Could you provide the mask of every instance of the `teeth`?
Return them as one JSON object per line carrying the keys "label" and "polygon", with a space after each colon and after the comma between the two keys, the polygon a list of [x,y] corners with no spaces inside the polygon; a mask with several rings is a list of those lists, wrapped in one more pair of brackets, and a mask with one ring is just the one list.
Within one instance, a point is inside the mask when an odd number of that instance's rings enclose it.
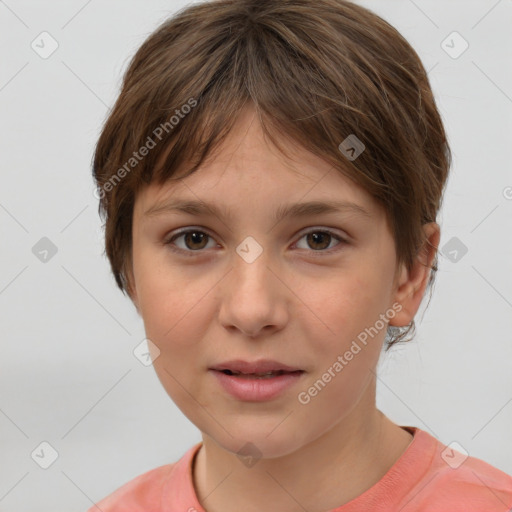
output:
{"label": "teeth", "polygon": [[271,371],[262,373],[244,374],[243,373],[230,370],[224,370],[222,371],[228,375],[233,375],[248,378],[266,378],[273,377],[282,374],[286,372],[281,371]]}
{"label": "teeth", "polygon": [[240,374],[237,376],[244,378],[258,378],[260,379],[271,378],[281,374],[278,372],[265,372],[267,373],[251,374],[244,374],[240,375]]}

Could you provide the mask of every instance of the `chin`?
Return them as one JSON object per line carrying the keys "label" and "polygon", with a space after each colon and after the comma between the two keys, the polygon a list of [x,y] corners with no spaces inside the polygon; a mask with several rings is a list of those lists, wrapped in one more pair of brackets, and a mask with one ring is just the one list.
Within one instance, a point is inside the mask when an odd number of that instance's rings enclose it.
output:
{"label": "chin", "polygon": [[[280,427],[274,430],[276,423],[270,429],[266,428],[256,429],[253,424],[251,428],[237,428],[233,438],[223,431],[221,436],[212,436],[216,443],[225,450],[240,457],[243,463],[245,458],[250,461],[263,458],[268,459],[273,459],[286,456],[298,450],[305,444],[306,440],[300,439],[284,428],[279,432]],[[246,464],[249,468],[251,464]]]}

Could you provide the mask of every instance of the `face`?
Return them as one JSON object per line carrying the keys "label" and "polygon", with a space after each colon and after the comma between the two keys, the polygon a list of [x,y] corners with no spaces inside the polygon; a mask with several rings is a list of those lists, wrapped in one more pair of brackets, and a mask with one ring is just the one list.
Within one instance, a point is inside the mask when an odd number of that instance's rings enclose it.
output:
{"label": "face", "polygon": [[[393,239],[382,208],[363,190],[311,153],[286,144],[294,158],[290,161],[265,140],[256,116],[248,109],[215,156],[189,177],[163,186],[150,185],[138,194],[134,210],[133,233],[133,299],[144,321],[146,336],[156,345],[154,367],[163,386],[182,412],[203,432],[234,453],[250,440],[266,457],[275,457],[295,451],[346,421],[370,391],[386,330],[381,323],[396,302],[394,282],[396,257]],[[252,362],[267,358],[303,371],[275,396],[264,400],[240,399],[226,390],[212,367],[233,359]],[[309,210],[308,215],[279,216],[287,206],[311,202],[352,204],[333,211]],[[172,202],[199,201],[219,210],[214,214],[193,209],[173,209]],[[362,344],[363,332],[376,332]],[[342,356],[352,349],[353,357],[349,360]],[[373,411],[358,408],[359,414],[369,414]],[[320,378],[325,385],[314,386]]]}

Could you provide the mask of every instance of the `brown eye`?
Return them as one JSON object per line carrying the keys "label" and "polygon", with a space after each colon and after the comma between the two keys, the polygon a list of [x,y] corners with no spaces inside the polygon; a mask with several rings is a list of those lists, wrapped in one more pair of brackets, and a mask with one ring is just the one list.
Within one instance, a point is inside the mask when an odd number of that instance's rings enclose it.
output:
{"label": "brown eye", "polygon": [[185,244],[189,249],[196,250],[204,248],[206,244],[205,243],[208,237],[208,235],[204,233],[197,231],[191,231],[184,234],[184,240]]}
{"label": "brown eye", "polygon": [[[190,256],[198,255],[203,252],[206,253],[207,248],[214,248],[216,244],[212,236],[202,230],[196,229],[189,229],[177,233],[168,240],[163,243],[172,251],[183,255]],[[301,249],[305,249],[311,253],[330,254],[343,248],[348,242],[340,236],[329,230],[317,230],[319,229],[304,234],[296,245]],[[300,247],[300,243],[304,238],[306,241],[305,247]],[[208,241],[212,241],[213,245],[208,247]],[[333,246],[332,241],[338,241]]]}
{"label": "brown eye", "polygon": [[[203,231],[195,229],[191,229],[176,234],[164,243],[169,246],[171,250],[189,255],[195,252],[200,252],[207,247],[208,240],[213,238]],[[180,243],[175,242],[179,239]]]}
{"label": "brown eye", "polygon": [[[303,235],[300,240],[305,239],[306,241],[306,247],[300,247],[299,243],[297,244],[300,249],[309,249],[310,251],[323,252],[331,252],[330,249],[337,250],[337,246],[342,245],[346,242],[342,237],[328,230],[317,230],[315,231],[311,231]],[[331,244],[333,240],[337,240],[339,242],[333,246]]]}
{"label": "brown eye", "polygon": [[306,235],[308,244],[311,248],[315,250],[319,250],[324,249],[328,247],[332,238],[330,234],[323,232],[313,232]]}

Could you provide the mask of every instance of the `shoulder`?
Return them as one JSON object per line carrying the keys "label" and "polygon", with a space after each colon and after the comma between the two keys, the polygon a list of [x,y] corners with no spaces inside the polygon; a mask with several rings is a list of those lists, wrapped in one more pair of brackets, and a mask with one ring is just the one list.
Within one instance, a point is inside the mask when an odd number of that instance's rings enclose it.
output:
{"label": "shoulder", "polygon": [[158,467],[141,474],[120,487],[87,510],[87,512],[152,512],[167,511],[186,496],[193,496],[192,470],[192,464],[195,455],[203,443],[198,443],[187,450],[184,455],[176,462]]}
{"label": "shoulder", "polygon": [[416,487],[415,494],[410,500],[411,509],[432,512],[449,510],[453,512],[502,512],[512,510],[512,477],[499,469],[478,458],[469,456],[437,441],[435,453],[428,470]]}
{"label": "shoulder", "polygon": [[87,510],[87,512],[98,512],[99,509],[103,512],[141,512],[147,512],[147,510],[158,510],[161,503],[163,487],[170,479],[177,463],[172,463],[155,468],[136,477],[123,485]]}

